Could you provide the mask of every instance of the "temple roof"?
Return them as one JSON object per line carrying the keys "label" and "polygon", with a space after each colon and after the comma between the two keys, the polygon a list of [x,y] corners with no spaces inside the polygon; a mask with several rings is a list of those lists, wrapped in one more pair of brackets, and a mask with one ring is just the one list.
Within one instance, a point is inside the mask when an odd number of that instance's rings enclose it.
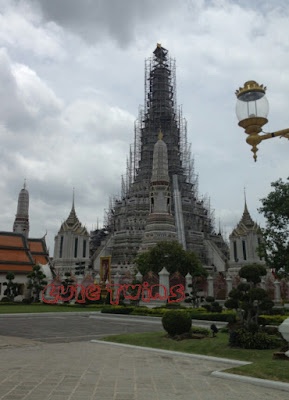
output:
{"label": "temple roof", "polygon": [[253,221],[248,210],[246,201],[245,199],[244,211],[241,219],[237,226],[233,231],[230,236],[238,236],[245,235],[251,231],[253,231],[257,232],[260,228],[258,224]]}
{"label": "temple roof", "polygon": [[74,203],[74,194],[73,196],[72,207],[69,215],[67,219],[63,222],[59,231],[59,233],[70,231],[81,234],[85,235],[89,235],[87,229],[83,226],[82,225],[78,218],[76,214]]}
{"label": "temple roof", "polygon": [[26,238],[23,234],[19,233],[5,232],[0,232],[0,271],[5,272],[12,271],[31,272],[35,262],[29,249],[28,243]]}
{"label": "temple roof", "polygon": [[0,271],[6,272],[10,271],[31,272],[34,265],[40,264],[44,265],[49,264],[49,256],[46,245],[45,238],[27,239],[22,233],[6,232],[0,232]]}
{"label": "temple roof", "polygon": [[45,265],[50,263],[48,251],[46,245],[46,243],[45,238],[33,239],[28,238],[28,243],[31,254],[35,262],[35,264],[40,264]]}

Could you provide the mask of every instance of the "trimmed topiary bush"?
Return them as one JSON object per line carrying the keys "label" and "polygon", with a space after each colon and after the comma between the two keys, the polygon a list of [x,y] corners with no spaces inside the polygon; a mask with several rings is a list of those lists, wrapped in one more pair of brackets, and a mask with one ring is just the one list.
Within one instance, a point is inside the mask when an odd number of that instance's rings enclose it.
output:
{"label": "trimmed topiary bush", "polygon": [[168,311],[162,318],[162,322],[163,328],[167,331],[170,336],[173,336],[182,334],[187,333],[190,331],[192,323],[191,319],[190,314],[186,312],[174,311]]}

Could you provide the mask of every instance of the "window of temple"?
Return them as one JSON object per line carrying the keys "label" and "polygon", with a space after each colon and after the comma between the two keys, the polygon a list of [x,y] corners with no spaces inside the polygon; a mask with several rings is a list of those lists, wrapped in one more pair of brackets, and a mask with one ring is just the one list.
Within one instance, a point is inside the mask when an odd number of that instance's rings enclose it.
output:
{"label": "window of temple", "polygon": [[83,240],[83,258],[87,257],[86,256],[86,240]]}
{"label": "window of temple", "polygon": [[64,238],[65,237],[61,236],[60,241],[60,247],[59,254],[59,258],[62,258],[63,248],[63,242]]}
{"label": "window of temple", "polygon": [[235,262],[239,261],[238,260],[237,253],[237,244],[235,240],[233,243],[234,258]]}
{"label": "window of temple", "polygon": [[78,238],[75,238],[74,254],[74,258],[78,257],[77,256],[78,248]]}
{"label": "window of temple", "polygon": [[243,255],[243,259],[246,260],[247,260],[246,253],[246,244],[244,240],[242,242]]}

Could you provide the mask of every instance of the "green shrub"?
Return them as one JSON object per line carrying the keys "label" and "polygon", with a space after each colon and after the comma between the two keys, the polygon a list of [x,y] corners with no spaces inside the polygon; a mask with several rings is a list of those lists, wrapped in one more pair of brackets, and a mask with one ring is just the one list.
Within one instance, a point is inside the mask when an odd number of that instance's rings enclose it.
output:
{"label": "green shrub", "polygon": [[273,307],[272,309],[265,313],[263,314],[266,315],[284,315],[285,313],[285,311],[283,307]]}
{"label": "green shrub", "polygon": [[191,319],[190,314],[186,312],[176,311],[169,311],[163,316],[162,320],[163,328],[167,331],[170,336],[180,335],[181,334],[188,333],[190,330],[192,323]]}
{"label": "green shrub", "polygon": [[247,349],[267,349],[274,348],[277,342],[265,333],[261,332],[252,333],[242,328],[234,332],[234,335],[231,336],[230,345],[234,347],[239,347]]}
{"label": "green shrub", "polygon": [[277,336],[281,336],[280,335],[278,328],[273,326],[265,326],[264,328],[264,332],[269,335]]}
{"label": "green shrub", "polygon": [[3,297],[1,300],[1,302],[5,303],[9,303],[14,304],[14,303],[10,301],[12,300],[7,297]]}
{"label": "green shrub", "polygon": [[22,301],[23,304],[31,304],[33,302],[33,298],[24,298]]}
{"label": "green shrub", "polygon": [[101,311],[101,313],[105,313],[120,314],[130,314],[135,309],[132,307],[126,307],[121,306],[117,307],[103,307]]}
{"label": "green shrub", "polygon": [[190,333],[196,334],[200,334],[205,336],[209,336],[210,332],[208,329],[200,327],[192,326],[190,331],[192,332]]}

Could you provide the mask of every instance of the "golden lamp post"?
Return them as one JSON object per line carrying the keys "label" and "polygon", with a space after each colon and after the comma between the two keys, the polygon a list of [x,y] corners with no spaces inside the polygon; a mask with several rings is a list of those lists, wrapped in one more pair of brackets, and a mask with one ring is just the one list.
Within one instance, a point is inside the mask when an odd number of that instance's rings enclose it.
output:
{"label": "golden lamp post", "polygon": [[[263,140],[269,139],[274,137],[281,136],[285,137],[289,140],[289,128],[271,133],[264,133],[262,127],[268,122],[267,117],[269,110],[269,105],[265,93],[267,88],[254,81],[246,81],[243,88],[240,88],[235,92],[237,97],[236,112],[239,123],[238,125],[244,128],[246,133],[248,136],[246,140],[247,143],[252,146],[253,157],[256,162],[257,158],[256,151],[258,151],[257,145]],[[263,135],[259,135],[262,131]]]}

